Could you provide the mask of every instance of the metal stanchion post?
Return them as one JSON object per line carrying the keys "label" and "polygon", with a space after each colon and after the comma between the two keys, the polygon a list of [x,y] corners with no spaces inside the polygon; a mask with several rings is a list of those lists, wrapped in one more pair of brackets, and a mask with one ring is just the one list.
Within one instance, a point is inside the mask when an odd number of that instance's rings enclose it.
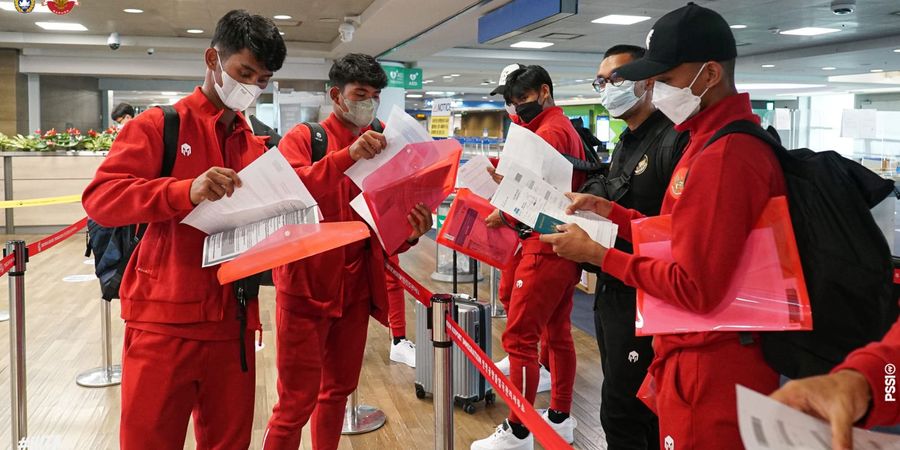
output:
{"label": "metal stanchion post", "polygon": [[490,293],[491,313],[493,318],[504,318],[507,316],[502,304],[500,304],[498,296],[498,285],[499,281],[498,276],[498,271],[495,267],[490,267]]}
{"label": "metal stanchion post", "polygon": [[446,318],[453,309],[453,295],[442,294],[432,297],[432,333],[434,360],[433,385],[433,398],[435,422],[434,443],[434,450],[451,450],[454,444],[453,415],[454,402],[452,388],[453,384],[452,369],[452,343],[446,329]]}
{"label": "metal stanchion post", "polygon": [[386,420],[386,416],[382,411],[375,407],[366,405],[358,405],[358,394],[356,390],[351,394],[346,407],[342,434],[351,435],[367,433],[378,429],[383,426]]}
{"label": "metal stanchion post", "polygon": [[111,321],[110,302],[101,298],[101,335],[102,357],[102,366],[83,372],[76,377],[76,383],[81,386],[86,387],[106,387],[120,384],[122,372],[121,365],[112,365]]}
{"label": "metal stanchion post", "polygon": [[25,354],[26,350],[25,341],[25,302],[24,293],[25,287],[24,280],[27,258],[25,242],[21,240],[7,241],[4,254],[15,254],[15,260],[13,268],[9,271],[9,303],[10,329],[9,340],[10,344],[11,432],[12,448],[16,449],[26,442],[27,432],[27,399]]}

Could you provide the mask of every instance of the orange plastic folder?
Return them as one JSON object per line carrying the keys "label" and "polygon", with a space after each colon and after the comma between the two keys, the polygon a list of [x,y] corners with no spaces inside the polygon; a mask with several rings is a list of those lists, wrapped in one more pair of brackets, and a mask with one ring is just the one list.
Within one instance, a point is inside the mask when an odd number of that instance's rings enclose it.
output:
{"label": "orange plastic folder", "polygon": [[445,140],[416,143],[408,145],[388,162],[367,177],[363,182],[362,191],[385,250],[391,255],[409,238],[412,228],[407,219],[411,211],[417,204],[422,203],[432,212],[454,189],[462,148],[456,140]]}
{"label": "orange plastic folder", "polygon": [[217,273],[218,280],[223,285],[245,277],[331,250],[368,238],[370,234],[368,226],[362,222],[334,222],[330,223],[289,225],[284,226],[267,238],[233,260],[223,263]]}
{"label": "orange plastic folder", "polygon": [[[637,291],[636,335],[647,335],[715,331],[779,331],[812,329],[811,309],[787,204],[786,198],[782,196],[770,200],[748,238],[727,293],[716,309],[706,314],[697,314],[655,297],[642,290]],[[633,241],[636,254],[674,262],[671,247],[671,215],[665,215],[632,222]]]}
{"label": "orange plastic folder", "polygon": [[473,193],[468,189],[463,188],[459,190],[437,237],[438,243],[497,268],[505,269],[511,264],[519,241],[516,231],[508,227],[491,229],[486,226],[485,220],[495,209],[487,200]]}

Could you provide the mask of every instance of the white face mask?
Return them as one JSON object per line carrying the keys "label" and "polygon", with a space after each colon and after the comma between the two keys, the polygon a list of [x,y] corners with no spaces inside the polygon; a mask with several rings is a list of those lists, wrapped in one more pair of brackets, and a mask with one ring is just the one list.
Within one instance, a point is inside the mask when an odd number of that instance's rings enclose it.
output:
{"label": "white face mask", "polygon": [[254,84],[244,84],[234,79],[225,71],[220,59],[217,56],[219,67],[221,71],[222,85],[220,86],[214,79],[214,87],[221,100],[226,107],[235,111],[244,111],[255,102],[262,92],[261,88]]}
{"label": "white face mask", "polygon": [[516,109],[514,105],[512,104],[505,104],[505,109],[509,117],[510,116],[511,117],[516,115]]}
{"label": "white face mask", "polygon": [[654,85],[653,96],[652,103],[660,110],[676,125],[683,123],[699,111],[702,97],[708,91],[709,86],[698,96],[693,94],[691,88],[705,68],[707,64],[704,64],[695,76],[691,83],[688,87],[681,88],[677,88],[658,81]]}
{"label": "white face mask", "polygon": [[377,100],[373,98],[355,101],[344,98],[343,101],[346,109],[343,113],[343,117],[358,127],[363,128],[370,125],[375,119],[379,104]]}
{"label": "white face mask", "polygon": [[625,114],[639,102],[645,95],[646,91],[639,97],[635,95],[634,91],[635,81],[626,81],[620,86],[615,86],[609,82],[600,93],[600,102],[614,118],[618,118]]}

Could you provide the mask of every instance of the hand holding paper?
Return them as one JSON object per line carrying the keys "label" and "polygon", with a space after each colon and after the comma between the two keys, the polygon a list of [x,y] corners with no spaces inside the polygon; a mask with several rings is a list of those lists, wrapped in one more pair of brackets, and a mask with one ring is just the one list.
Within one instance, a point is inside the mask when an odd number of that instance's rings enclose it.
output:
{"label": "hand holding paper", "polygon": [[498,188],[498,184],[492,177],[488,170],[493,168],[493,166],[485,155],[478,155],[469,160],[464,164],[460,166],[457,181],[457,187],[470,189],[474,193],[479,196],[488,199],[492,197]]}
{"label": "hand holding paper", "polygon": [[370,159],[360,159],[344,173],[352,179],[355,184],[361,188],[365,179],[383,165],[387,163],[409,144],[434,141],[424,128],[412,117],[396,106],[392,110],[385,127],[384,137],[386,145],[383,150],[377,156]]}

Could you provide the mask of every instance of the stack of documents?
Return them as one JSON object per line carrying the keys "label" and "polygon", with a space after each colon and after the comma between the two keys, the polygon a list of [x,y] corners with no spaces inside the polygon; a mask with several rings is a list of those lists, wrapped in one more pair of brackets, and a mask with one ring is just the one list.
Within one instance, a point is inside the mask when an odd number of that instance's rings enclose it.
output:
{"label": "stack of documents", "polygon": [[231,197],[225,197],[215,202],[203,201],[181,222],[209,234],[204,241],[203,267],[208,267],[234,258],[248,250],[286,224],[301,224],[318,223],[320,216],[316,201],[287,161],[277,148],[273,148],[238,173],[243,186],[236,189]]}
{"label": "stack of documents", "polygon": [[374,158],[356,162],[346,173],[361,189],[362,193],[351,201],[351,206],[374,230],[385,250],[391,255],[411,236],[412,228],[407,219],[411,211],[420,203],[432,211],[452,193],[457,175],[462,148],[456,140],[434,141],[425,131],[418,122],[400,109],[395,107],[385,127],[386,149]]}
{"label": "stack of documents", "polygon": [[515,163],[507,163],[507,172],[491,200],[491,204],[520,222],[542,233],[551,233],[556,231],[554,226],[564,223],[575,223],[585,230],[592,239],[607,248],[613,248],[618,231],[618,226],[609,220],[593,213],[582,212],[575,215],[567,215],[565,210],[572,203],[561,191],[531,171]]}

